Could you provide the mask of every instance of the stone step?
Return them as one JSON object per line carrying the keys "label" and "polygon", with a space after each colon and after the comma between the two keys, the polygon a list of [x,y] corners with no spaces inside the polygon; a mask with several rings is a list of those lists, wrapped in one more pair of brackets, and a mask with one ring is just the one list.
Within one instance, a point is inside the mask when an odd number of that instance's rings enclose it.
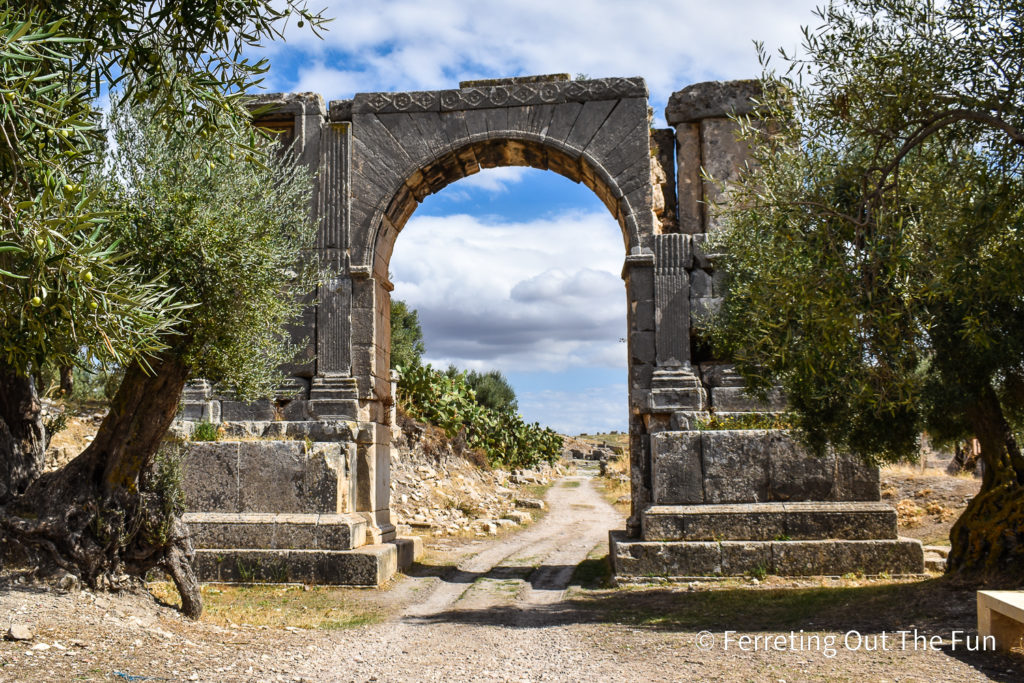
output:
{"label": "stone step", "polygon": [[361,516],[349,514],[287,513],[229,513],[201,512],[197,513],[187,513],[182,517],[191,530],[194,547],[202,549],[211,548],[262,549],[268,550],[289,549],[350,550],[366,544],[366,520]]}
{"label": "stone step", "polygon": [[852,540],[897,539],[897,513],[889,504],[878,502],[775,502],[767,503],[704,505],[666,505],[649,507],[642,515],[642,538],[648,541],[751,541],[839,539]]}
{"label": "stone step", "polygon": [[249,583],[297,583],[377,587],[383,585],[400,569],[399,562],[400,556],[412,556],[410,552],[399,547],[400,543],[385,543],[376,545],[368,545],[352,550],[282,549],[277,550],[255,549],[217,549],[207,548],[197,550],[194,566],[198,579],[204,582]]}
{"label": "stone step", "polygon": [[851,573],[869,574],[916,575],[924,573],[922,544],[916,539],[758,541],[727,541],[715,542],[693,541],[644,541],[627,538],[623,531],[611,531],[610,536],[610,553],[615,579],[628,581],[654,577],[677,578],[710,576],[771,575],[794,576],[840,576]]}
{"label": "stone step", "polygon": [[925,566],[929,571],[944,572],[946,568],[950,547],[947,546],[923,545]]}
{"label": "stone step", "polygon": [[314,418],[319,419],[343,419],[354,420],[358,419],[359,411],[358,413],[359,404],[358,400],[352,399],[335,399],[331,398],[325,399],[316,398],[309,401],[309,409]]}

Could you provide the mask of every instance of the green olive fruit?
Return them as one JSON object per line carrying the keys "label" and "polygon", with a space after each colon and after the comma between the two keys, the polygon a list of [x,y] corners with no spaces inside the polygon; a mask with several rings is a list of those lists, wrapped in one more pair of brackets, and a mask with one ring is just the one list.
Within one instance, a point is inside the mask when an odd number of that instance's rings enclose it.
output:
{"label": "green olive fruit", "polygon": [[31,300],[30,302],[33,307],[39,307],[43,304],[42,299],[38,296],[34,296]]}
{"label": "green olive fruit", "polygon": [[96,302],[94,301],[90,301],[89,305],[89,309],[93,311],[97,310],[98,306]]}
{"label": "green olive fruit", "polygon": [[42,238],[38,238],[37,237],[36,242],[39,247],[43,247],[45,243],[45,242]]}
{"label": "green olive fruit", "polygon": [[82,276],[83,280],[86,282],[90,282],[94,279],[93,278],[91,271],[85,271]]}

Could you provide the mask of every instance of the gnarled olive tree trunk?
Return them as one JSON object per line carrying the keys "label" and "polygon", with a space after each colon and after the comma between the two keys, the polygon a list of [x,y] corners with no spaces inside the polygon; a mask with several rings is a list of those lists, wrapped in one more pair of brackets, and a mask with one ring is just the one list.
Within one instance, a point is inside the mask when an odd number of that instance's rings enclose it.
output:
{"label": "gnarled olive tree trunk", "polygon": [[1024,581],[1024,458],[1003,412],[995,391],[990,386],[984,388],[979,398],[968,410],[968,417],[981,446],[984,471],[981,488],[954,525],[950,534],[951,548],[947,564],[947,573],[967,578]]}
{"label": "gnarled olive tree trunk", "polygon": [[47,441],[42,419],[42,407],[32,376],[18,374],[4,364],[0,362],[0,505],[8,502],[25,491],[32,482],[43,472],[44,456]]}
{"label": "gnarled olive tree trunk", "polygon": [[148,372],[137,364],[130,367],[93,442],[62,470],[48,473],[35,480],[22,495],[5,505],[1,522],[9,539],[33,550],[94,586],[103,586],[124,573],[142,575],[151,568],[162,568],[172,577],[182,597],[184,613],[197,618],[202,610],[197,582],[189,562],[193,553],[186,528],[173,512],[173,491],[161,489],[150,474],[157,451],[176,413],[180,394],[189,373],[179,356],[171,350],[152,360]]}

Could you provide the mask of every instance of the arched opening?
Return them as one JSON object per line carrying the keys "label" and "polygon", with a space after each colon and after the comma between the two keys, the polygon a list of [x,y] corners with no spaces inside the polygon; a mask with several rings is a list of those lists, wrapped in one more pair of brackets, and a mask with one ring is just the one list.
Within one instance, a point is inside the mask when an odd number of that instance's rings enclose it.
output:
{"label": "arched opening", "polygon": [[452,364],[463,370],[503,372],[517,393],[520,411],[528,422],[537,421],[570,435],[627,431],[626,348],[626,320],[623,312],[622,251],[618,226],[591,191],[556,174],[520,167],[501,174],[494,169],[466,178],[427,198],[405,226],[392,255],[390,270],[395,289],[390,296],[417,310],[426,346],[425,359],[441,370]]}
{"label": "arched opening", "polygon": [[[396,242],[387,268],[395,288],[388,296],[388,305],[399,299],[418,312],[423,327],[427,361],[442,372],[451,363],[461,370],[501,371],[515,390],[519,411],[528,423],[536,421],[568,436],[628,431],[626,321],[621,274],[623,250],[619,225],[593,191],[558,174],[519,167],[514,179],[499,187],[485,187],[489,179],[510,177],[491,169],[458,181],[418,203]],[[416,448],[420,428],[407,428],[392,445],[392,523],[432,529],[431,534],[480,533],[490,525],[475,518],[518,518],[511,498],[503,502],[466,504],[478,478],[494,476],[484,471],[472,471],[433,437],[425,452]],[[418,466],[438,472],[428,488],[415,483]],[[559,195],[561,211],[549,212],[542,196]],[[573,440],[571,447],[589,454],[588,448]],[[604,521],[609,528],[621,526],[621,520]],[[447,504],[448,499],[465,501],[456,507]]]}
{"label": "arched opening", "polygon": [[[393,285],[389,277],[392,253],[399,233],[423,199],[455,181],[484,169],[505,166],[527,166],[553,171],[590,188],[608,210],[622,232],[626,298],[622,319],[626,321],[629,399],[626,415],[629,422],[631,463],[645,458],[646,442],[636,441],[645,431],[641,393],[647,390],[654,362],[653,327],[653,257],[642,254],[640,226],[649,221],[651,187],[646,128],[643,155],[616,179],[590,154],[535,135],[523,133],[482,137],[429,156],[416,170],[409,172],[390,194],[380,195],[368,235],[372,246],[366,253],[361,278],[353,278],[353,318],[372,315],[373,325],[352,325],[352,372],[358,382],[371,419],[378,424],[372,456],[363,459],[367,466],[358,478],[365,482],[359,509],[372,512],[380,529],[393,529],[386,500],[390,486],[390,433],[394,388],[390,368],[390,308]],[[645,500],[632,496],[633,517]]]}

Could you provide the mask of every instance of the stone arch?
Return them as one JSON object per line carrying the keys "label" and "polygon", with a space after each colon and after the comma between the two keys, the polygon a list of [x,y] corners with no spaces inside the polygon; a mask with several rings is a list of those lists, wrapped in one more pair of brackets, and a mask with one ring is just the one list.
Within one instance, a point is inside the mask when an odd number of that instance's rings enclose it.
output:
{"label": "stone arch", "polygon": [[[623,234],[625,296],[623,312],[629,330],[630,416],[633,431],[641,431],[643,396],[653,369],[653,248],[655,231],[650,130],[646,86],[642,79],[560,80],[540,82],[513,80],[463,85],[457,90],[415,93],[374,93],[357,95],[350,103],[331,103],[329,121],[320,142],[322,150],[320,205],[325,221],[321,245],[330,258],[332,246],[347,247],[332,259],[347,276],[338,284],[351,286],[351,302],[334,309],[351,320],[349,338],[351,395],[358,399],[360,422],[375,424],[364,450],[366,488],[357,505],[386,536],[390,523],[386,502],[390,454],[389,407],[393,389],[390,374],[390,299],[389,262],[397,236],[422,199],[459,179],[488,168],[518,165],[553,171],[592,189],[619,224]],[[336,351],[318,345],[318,371],[311,398],[338,394],[323,361]],[[331,328],[328,298],[322,294],[317,332]],[[340,195],[347,193],[347,215],[331,215]],[[346,362],[335,366],[344,373]],[[320,392],[318,386],[333,387]]]}
{"label": "stone arch", "polygon": [[372,222],[373,236],[372,262],[363,264],[370,267],[375,277],[387,276],[387,267],[397,236],[422,199],[463,178],[485,169],[514,166],[522,166],[555,172],[575,182],[581,182],[593,191],[613,216],[621,229],[626,253],[641,244],[637,213],[617,182],[599,160],[560,141],[553,141],[536,134],[522,131],[497,131],[487,135],[470,136],[453,149],[436,153],[394,188],[392,198],[383,197],[375,210]]}

